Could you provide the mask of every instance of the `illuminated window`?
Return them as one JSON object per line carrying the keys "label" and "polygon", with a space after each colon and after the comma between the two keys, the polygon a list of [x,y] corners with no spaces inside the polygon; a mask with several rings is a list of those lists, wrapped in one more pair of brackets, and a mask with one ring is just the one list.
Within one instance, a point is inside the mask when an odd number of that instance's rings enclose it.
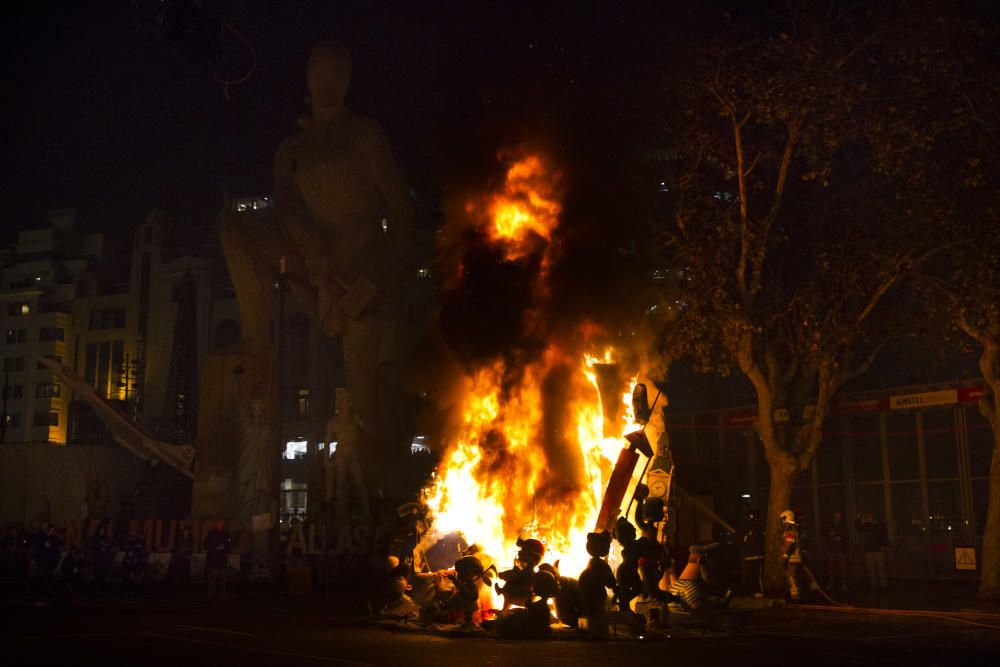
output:
{"label": "illuminated window", "polygon": [[7,309],[8,316],[14,317],[17,316],[29,315],[31,312],[31,305],[26,302],[9,303]]}
{"label": "illuminated window", "polygon": [[8,329],[6,332],[6,343],[11,344],[18,344],[27,342],[27,329]]}
{"label": "illuminated window", "polygon": [[411,454],[425,453],[429,453],[430,449],[425,442],[426,438],[422,434],[417,436],[415,436],[411,444]]}
{"label": "illuminated window", "polygon": [[298,418],[305,418],[309,416],[310,404],[310,388],[299,388],[297,392],[297,398],[296,413]]}
{"label": "illuminated window", "polygon": [[6,414],[5,417],[5,422],[7,427],[19,427],[21,422],[20,414]]}
{"label": "illuminated window", "polygon": [[36,385],[36,398],[42,398],[59,397],[61,394],[61,386],[56,383],[40,383]]}
{"label": "illuminated window", "polygon": [[420,278],[428,278],[432,275],[430,269],[426,268],[421,268],[417,270],[417,276]]}
{"label": "illuminated window", "polygon": [[288,460],[305,458],[307,451],[307,441],[302,440],[300,441],[288,441],[286,444],[285,451],[283,457]]}

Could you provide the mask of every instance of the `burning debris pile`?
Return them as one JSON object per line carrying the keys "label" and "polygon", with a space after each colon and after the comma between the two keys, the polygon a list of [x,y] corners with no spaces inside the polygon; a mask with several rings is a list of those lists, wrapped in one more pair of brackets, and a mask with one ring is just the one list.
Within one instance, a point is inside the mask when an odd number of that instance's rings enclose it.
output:
{"label": "burning debris pile", "polygon": [[[582,318],[572,326],[553,327],[547,314],[554,298],[548,278],[560,255],[558,227],[562,210],[560,174],[538,155],[521,155],[508,160],[505,178],[496,192],[466,203],[450,280],[444,286],[441,330],[463,369],[456,420],[445,439],[447,446],[433,482],[423,492],[429,525],[410,563],[393,561],[385,616],[437,623],[492,625],[501,636],[540,636],[549,633],[552,610],[566,626],[589,625],[591,634],[599,634],[609,599],[634,620],[631,601],[665,604],[671,579],[662,539],[671,468],[665,449],[652,463],[667,480],[652,497],[640,480],[654,454],[643,427],[652,413],[643,386],[621,369],[609,347],[598,352],[600,329]],[[632,507],[639,530],[627,518]]]}

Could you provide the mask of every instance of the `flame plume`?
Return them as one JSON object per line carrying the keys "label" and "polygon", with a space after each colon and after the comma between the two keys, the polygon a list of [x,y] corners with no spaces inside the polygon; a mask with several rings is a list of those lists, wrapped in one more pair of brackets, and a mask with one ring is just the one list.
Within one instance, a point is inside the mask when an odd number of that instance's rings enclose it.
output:
{"label": "flame plume", "polygon": [[[622,445],[621,437],[605,437],[605,433],[623,434],[636,428],[632,416],[630,391],[620,396],[625,408],[613,428],[606,428],[594,364],[614,362],[610,348],[598,356],[578,343],[553,340],[534,330],[530,354],[515,350],[469,369],[464,378],[459,425],[450,436],[435,481],[423,491],[434,522],[424,545],[456,530],[504,565],[513,562],[518,536],[535,537],[546,543],[546,562],[560,561],[561,573],[574,577],[587,565],[586,533],[594,529],[606,483]],[[547,268],[553,259],[553,238],[562,208],[559,192],[559,175],[538,155],[527,155],[511,163],[499,191],[466,206],[467,215],[483,218],[486,235],[506,262],[537,260],[535,302],[522,316],[541,322]],[[581,331],[593,327],[581,321]]]}

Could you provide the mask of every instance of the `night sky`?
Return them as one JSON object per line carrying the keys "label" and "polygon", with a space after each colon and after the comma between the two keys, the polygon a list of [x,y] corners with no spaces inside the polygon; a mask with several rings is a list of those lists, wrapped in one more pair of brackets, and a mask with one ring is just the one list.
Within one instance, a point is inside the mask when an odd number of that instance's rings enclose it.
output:
{"label": "night sky", "polygon": [[[577,3],[539,7],[539,3],[314,2],[249,0],[208,3],[254,46],[258,63],[247,82],[230,87],[228,101],[210,69],[194,64],[147,19],[158,4],[155,0],[97,3],[19,3],[6,10],[3,26],[5,98],[5,243],[12,240],[14,230],[43,226],[49,207],[76,206],[85,229],[128,233],[152,207],[166,208],[181,224],[203,224],[218,212],[225,191],[237,196],[269,191],[272,154],[281,139],[295,131],[295,118],[306,110],[304,68],[310,44],[319,39],[337,39],[352,49],[355,70],[346,104],[354,111],[382,122],[407,177],[419,187],[449,195],[476,186],[494,169],[497,150],[524,142],[543,146],[569,171],[581,174],[577,182],[613,182],[617,167],[655,120],[654,82],[668,64],[671,40],[690,31],[694,15],[685,8],[659,3],[656,9],[624,10],[612,3]],[[218,75],[235,78],[246,72],[250,51],[226,29]]]}

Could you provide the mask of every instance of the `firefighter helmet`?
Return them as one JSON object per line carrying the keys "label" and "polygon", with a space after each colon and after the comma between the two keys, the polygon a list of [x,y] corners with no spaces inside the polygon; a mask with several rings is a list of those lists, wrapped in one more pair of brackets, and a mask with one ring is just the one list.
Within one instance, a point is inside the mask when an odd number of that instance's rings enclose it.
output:
{"label": "firefighter helmet", "polygon": [[796,524],[796,520],[794,511],[790,509],[783,511],[779,516],[781,524],[787,524],[794,525]]}

